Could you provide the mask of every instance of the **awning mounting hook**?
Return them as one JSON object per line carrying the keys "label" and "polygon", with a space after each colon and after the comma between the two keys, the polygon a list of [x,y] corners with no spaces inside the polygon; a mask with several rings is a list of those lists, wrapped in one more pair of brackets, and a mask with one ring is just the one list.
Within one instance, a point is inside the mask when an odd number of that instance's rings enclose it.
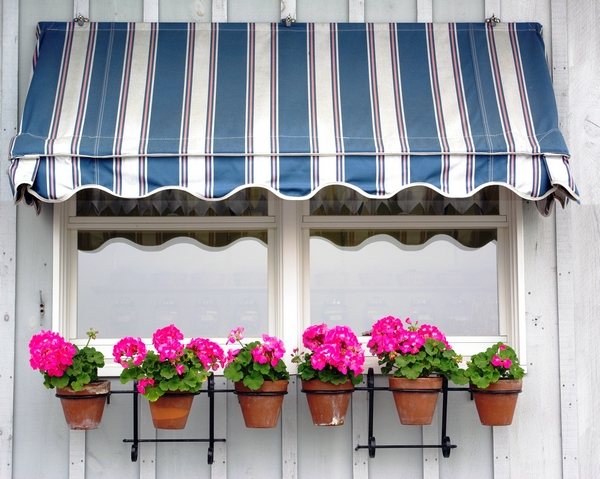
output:
{"label": "awning mounting hook", "polygon": [[83,27],[85,23],[89,22],[89,18],[82,15],[83,14],[79,14],[72,20],[78,24],[78,26]]}
{"label": "awning mounting hook", "polygon": [[492,15],[492,16],[488,18],[485,19],[485,23],[489,24],[493,27],[494,27],[498,24],[501,23],[501,20],[493,14]]}
{"label": "awning mounting hook", "polygon": [[285,24],[286,27],[290,27],[294,24],[296,23],[296,19],[291,16],[291,14],[287,14],[289,15],[281,21]]}

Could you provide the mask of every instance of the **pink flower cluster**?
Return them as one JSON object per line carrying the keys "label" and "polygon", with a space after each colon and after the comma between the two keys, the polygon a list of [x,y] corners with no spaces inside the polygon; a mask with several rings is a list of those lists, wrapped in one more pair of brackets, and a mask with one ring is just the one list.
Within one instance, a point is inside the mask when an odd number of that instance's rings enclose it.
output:
{"label": "pink flower cluster", "polygon": [[126,337],[118,341],[113,348],[113,355],[115,362],[121,365],[122,367],[127,368],[131,366],[138,366],[142,363],[146,356],[147,352],[146,346],[140,338]]}
{"label": "pink flower cluster", "polygon": [[345,326],[336,326],[330,329],[324,324],[320,324],[311,326],[304,331],[303,338],[303,345],[313,353],[310,357],[311,366],[316,370],[323,370],[326,366],[330,366],[342,373],[347,375],[349,370],[356,376],[360,375],[363,370],[364,358],[364,352],[356,336],[351,329]]}
{"label": "pink flower cluster", "polygon": [[141,394],[145,394],[146,390],[146,387],[150,386],[154,386],[155,382],[155,380],[151,378],[143,378],[138,381],[137,386],[137,391]]}
{"label": "pink flower cluster", "polygon": [[196,338],[191,340],[187,346],[187,348],[193,351],[200,361],[206,371],[212,370],[216,370],[221,366],[225,367],[225,355],[223,349],[217,344],[205,338]]}
{"label": "pink flower cluster", "polygon": [[[497,354],[496,354],[492,357],[491,364],[495,367],[500,367],[505,369],[509,369],[512,365],[512,360],[509,358],[504,359]],[[504,344],[500,344],[498,350],[499,353],[506,350],[506,346]]]}
{"label": "pink flower cluster", "polygon": [[414,326],[409,318],[404,321],[409,327],[405,327],[401,319],[391,316],[387,316],[377,321],[373,326],[371,334],[371,338],[367,344],[372,354],[379,356],[385,355],[402,354],[417,354],[425,344],[428,339],[433,339],[444,343],[447,349],[451,348],[443,334],[438,328],[432,325],[426,324],[419,326],[416,323]]}
{"label": "pink flower cluster", "polygon": [[255,347],[251,352],[254,361],[260,364],[265,364],[270,363],[271,367],[276,367],[279,362],[283,357],[285,353],[285,349],[282,341],[275,337],[264,334],[262,336],[263,343]]}
{"label": "pink flower cluster", "polygon": [[240,326],[231,330],[228,336],[227,343],[228,344],[233,344],[242,340],[243,338],[244,328]]}
{"label": "pink flower cluster", "polygon": [[184,345],[180,342],[184,337],[182,333],[175,325],[171,324],[171,325],[156,330],[153,335],[152,341],[155,348],[159,355],[160,361],[176,361],[183,355],[184,349]]}
{"label": "pink flower cluster", "polygon": [[64,338],[58,334],[50,331],[41,331],[32,337],[29,343],[30,357],[30,364],[32,368],[40,371],[54,377],[62,377],[64,373],[73,362],[73,358],[77,352],[76,348],[70,343],[64,340]]}

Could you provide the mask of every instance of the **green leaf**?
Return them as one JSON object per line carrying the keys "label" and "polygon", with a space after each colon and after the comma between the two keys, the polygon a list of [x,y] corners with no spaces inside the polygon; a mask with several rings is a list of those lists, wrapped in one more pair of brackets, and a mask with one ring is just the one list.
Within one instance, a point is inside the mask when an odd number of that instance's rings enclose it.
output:
{"label": "green leaf", "polygon": [[246,376],[243,380],[243,384],[247,387],[252,390],[256,390],[260,388],[263,384],[264,380],[261,374],[257,373],[253,373],[250,375]]}

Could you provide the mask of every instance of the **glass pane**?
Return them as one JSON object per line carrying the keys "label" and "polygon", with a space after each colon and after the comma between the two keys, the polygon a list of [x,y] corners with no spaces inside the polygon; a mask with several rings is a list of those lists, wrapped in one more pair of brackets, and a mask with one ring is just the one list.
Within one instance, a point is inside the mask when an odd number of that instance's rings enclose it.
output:
{"label": "glass pane", "polygon": [[104,338],[118,338],[126,335],[148,337],[159,327],[174,323],[188,336],[225,337],[232,327],[243,326],[248,336],[258,335],[268,330],[268,304],[267,281],[268,265],[267,244],[254,238],[243,238],[225,247],[208,247],[189,238],[177,238],[159,246],[141,246],[120,237],[109,241],[100,248],[93,251],[78,251],[78,336],[82,338],[90,327],[97,329]]}
{"label": "glass pane", "polygon": [[78,192],[76,201],[77,216],[103,217],[124,216],[172,216],[195,217],[234,216],[268,216],[268,191],[260,188],[248,188],[238,192],[226,200],[212,201],[202,200],[186,192],[178,190],[167,190],[156,193],[146,198],[133,199],[119,198],[97,189],[88,189]]}
{"label": "glass pane", "polygon": [[425,186],[417,186],[401,191],[389,199],[370,199],[363,196],[353,189],[341,186],[330,186],[319,191],[310,201],[310,215],[339,215],[350,216],[389,215],[499,215],[499,187],[487,187],[467,198],[448,198]]}
{"label": "glass pane", "polygon": [[388,235],[375,234],[357,246],[338,246],[324,237],[310,236],[310,281],[311,323],[347,324],[359,332],[368,331],[375,320],[390,315],[436,325],[447,335],[499,335],[497,280],[497,244],[495,240],[477,248],[467,248],[447,234],[438,234],[423,244],[407,245]]}

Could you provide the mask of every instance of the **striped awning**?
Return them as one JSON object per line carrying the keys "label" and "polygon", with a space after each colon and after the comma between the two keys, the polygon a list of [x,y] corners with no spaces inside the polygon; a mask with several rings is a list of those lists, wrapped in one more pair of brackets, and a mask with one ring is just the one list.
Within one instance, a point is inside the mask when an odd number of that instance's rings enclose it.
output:
{"label": "striped awning", "polygon": [[281,24],[89,23],[82,27],[74,23],[40,23],[33,74],[20,130],[12,145],[10,175],[16,198],[63,201],[82,188],[99,188],[124,198],[144,197],[163,189],[182,189],[204,199],[223,198],[245,187],[262,186],[285,198],[308,198],[325,185],[342,184],[356,189],[368,197],[385,198],[413,185],[425,185],[449,197],[468,197],[487,185],[501,185],[530,200],[578,198],[569,167],[568,151],[558,127],[556,107],[539,24],[343,24]]}

